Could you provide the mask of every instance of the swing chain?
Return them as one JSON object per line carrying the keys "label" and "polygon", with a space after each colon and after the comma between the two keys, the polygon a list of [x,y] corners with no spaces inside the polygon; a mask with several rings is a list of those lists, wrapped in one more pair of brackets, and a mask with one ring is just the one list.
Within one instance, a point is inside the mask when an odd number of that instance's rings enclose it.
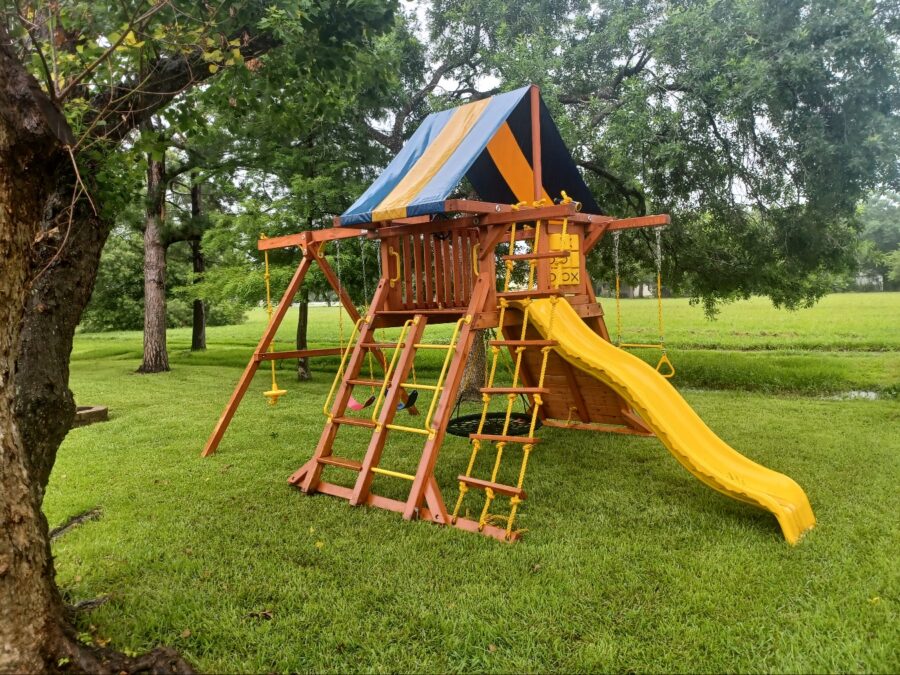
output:
{"label": "swing chain", "polygon": [[662,353],[666,353],[665,345],[662,303],[662,290],[661,283],[662,261],[661,236],[662,227],[654,228],[655,238],[655,256],[657,301],[659,339],[661,347]]}
{"label": "swing chain", "polygon": [[[264,278],[266,290],[266,309],[269,325],[272,322],[273,308],[271,297],[271,279],[269,257],[269,252],[265,249],[264,256]],[[276,376],[276,364],[275,359],[270,359],[272,388],[264,394],[270,406],[275,406],[279,398],[288,392],[278,388]],[[275,351],[274,346],[274,335],[267,350],[271,353]],[[267,239],[266,234],[260,233],[260,239]]]}
{"label": "swing chain", "polygon": [[620,295],[620,268],[619,249],[620,231],[613,231],[613,251],[615,279],[615,295],[616,317],[616,345],[621,344],[621,335],[622,325]]}

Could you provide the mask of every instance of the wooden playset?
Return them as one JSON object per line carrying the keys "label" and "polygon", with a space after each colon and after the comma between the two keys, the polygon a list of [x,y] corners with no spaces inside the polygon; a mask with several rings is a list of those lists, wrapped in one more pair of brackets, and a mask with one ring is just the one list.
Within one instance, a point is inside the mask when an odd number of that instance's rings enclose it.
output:
{"label": "wooden playset", "polygon": [[[815,522],[804,491],[787,477],[753,463],[724,444],[695,414],[666,379],[675,372],[666,354],[659,309],[660,342],[612,344],[584,259],[608,233],[668,224],[668,215],[619,219],[600,213],[535,88],[528,87],[429,116],[375,183],[330,228],[259,240],[260,251],[296,246],[301,252],[299,265],[276,308],[268,297],[269,323],[202,455],[214,453],[261,363],[272,362],[272,388],[265,394],[273,404],[284,394],[275,381],[274,360],[341,355],[340,365],[324,406],[325,424],[311,457],[288,480],[305,493],[325,493],[359,505],[372,506],[509,541],[519,538],[515,517],[524,499],[528,460],[541,439],[534,435],[539,426],[659,437],[676,458],[702,481],[727,495],[772,511],[792,544]],[[355,325],[345,348],[271,351],[273,338],[312,264],[317,264]],[[472,421],[470,461],[458,471],[456,498],[448,503],[434,473],[475,337],[481,329],[495,329],[479,414]],[[368,306],[361,316],[322,252],[325,244],[352,237],[379,242],[381,275]],[[422,442],[415,473],[400,472],[381,465],[390,434],[409,434]],[[342,428],[362,427],[371,435],[361,461],[334,454]],[[441,356],[439,375],[433,382],[409,384],[417,353],[436,349]],[[390,498],[371,491],[376,475],[404,481],[410,485],[405,499]],[[655,348],[662,354],[656,369],[618,347]],[[449,342],[425,342],[426,326],[452,324]],[[483,201],[447,198],[464,176]],[[345,471],[355,476],[352,488],[323,479],[325,469]],[[517,480],[500,482],[502,460],[515,462]],[[510,381],[498,384],[498,365],[508,352]],[[378,340],[376,329],[400,329],[396,340]],[[529,402],[524,416],[513,413],[514,402],[521,397]],[[420,411],[415,405],[419,390],[431,395]],[[379,378],[364,366],[373,357],[379,366]],[[493,452],[489,463],[476,461],[483,452]],[[399,423],[399,411],[414,422]]]}

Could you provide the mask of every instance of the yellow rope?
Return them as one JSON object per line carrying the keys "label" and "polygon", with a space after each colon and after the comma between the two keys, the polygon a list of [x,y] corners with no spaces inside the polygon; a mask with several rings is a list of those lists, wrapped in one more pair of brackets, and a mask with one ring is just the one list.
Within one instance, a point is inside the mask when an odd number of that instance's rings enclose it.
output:
{"label": "yellow rope", "polygon": [[[273,406],[277,404],[279,398],[287,393],[286,390],[279,389],[276,378],[276,364],[274,359],[270,360],[271,372],[271,389],[264,393],[269,405]],[[266,308],[268,319],[268,323],[271,324],[273,313],[273,309],[271,297],[271,292],[269,254],[267,249],[264,253],[265,268],[264,277],[266,289]],[[274,335],[268,347],[269,353],[274,352]],[[267,239],[266,234],[260,234],[261,239]]]}
{"label": "yellow rope", "polygon": [[[510,512],[506,519],[506,538],[510,539],[518,508],[522,500],[514,494],[510,499]],[[530,443],[523,446],[523,455],[516,487],[521,490],[523,486],[529,458],[534,446]],[[544,404],[541,394],[535,394],[528,435],[531,439],[534,435],[540,408]],[[543,388],[545,380],[549,356],[552,347],[546,346],[541,349],[542,355],[542,362],[537,388]],[[547,340],[552,339],[554,319],[559,298],[554,295],[551,299],[551,313],[548,323]]]}
{"label": "yellow rope", "polygon": [[[501,348],[496,346],[491,346],[492,360],[486,388],[492,387],[495,379]],[[459,494],[451,518],[451,523],[456,523],[468,488],[467,484],[459,481]],[[482,410],[476,434],[482,434],[489,409],[491,398],[489,394],[482,393]],[[481,448],[481,441],[475,438],[472,442],[472,450],[465,474],[466,478],[471,476],[479,452]],[[505,272],[503,286],[504,293],[509,290],[514,264],[512,260],[506,260],[505,265]],[[505,298],[501,298],[499,304],[500,308],[498,322],[501,333],[509,303]],[[513,222],[510,226],[509,245],[509,254],[513,255],[515,246],[517,223]],[[523,203],[513,206],[513,210],[518,210]]]}
{"label": "yellow rope", "polygon": [[[665,342],[662,297],[661,266],[662,262],[661,243],[661,228],[655,228],[655,255],[657,314],[659,342],[655,344],[651,343],[624,343],[621,339],[622,328],[620,294],[619,245],[619,231],[613,232],[614,242],[615,296],[616,308],[616,337],[615,344],[621,348],[629,347],[636,348],[658,349],[662,352],[655,369],[663,376],[668,379],[674,377],[675,369],[668,357]],[[669,368],[667,372],[663,372],[663,367]]]}

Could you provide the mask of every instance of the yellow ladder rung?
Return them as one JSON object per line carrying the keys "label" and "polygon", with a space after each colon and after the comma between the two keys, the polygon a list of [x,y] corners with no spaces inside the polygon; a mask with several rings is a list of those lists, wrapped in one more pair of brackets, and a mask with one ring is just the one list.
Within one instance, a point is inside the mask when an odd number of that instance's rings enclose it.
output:
{"label": "yellow ladder rung", "polygon": [[413,383],[406,382],[404,386],[411,389],[418,389],[430,391],[439,391],[443,389],[443,386],[433,385],[429,385]]}
{"label": "yellow ladder rung", "polygon": [[418,344],[414,344],[415,349],[427,349],[446,350],[450,349],[456,345],[448,344],[427,344],[422,343]]}
{"label": "yellow ladder rung", "polygon": [[377,467],[372,467],[371,470],[374,473],[387,476],[404,479],[411,481],[415,481],[415,476],[413,475],[390,470]]}
{"label": "yellow ladder rung", "polygon": [[386,424],[386,428],[396,431],[402,431],[424,435],[429,436],[432,432],[424,428],[410,427],[394,424]]}

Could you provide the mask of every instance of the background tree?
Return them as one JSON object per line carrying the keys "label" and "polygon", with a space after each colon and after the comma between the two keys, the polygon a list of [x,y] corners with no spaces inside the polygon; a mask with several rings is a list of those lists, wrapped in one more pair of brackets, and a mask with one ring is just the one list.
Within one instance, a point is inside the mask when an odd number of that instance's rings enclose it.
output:
{"label": "background tree", "polygon": [[[666,237],[666,277],[673,286],[703,302],[710,312],[718,302],[754,294],[768,295],[775,304],[795,307],[813,302],[856,265],[856,205],[873,189],[897,184],[898,104],[897,14],[891,3],[828,0],[824,2],[755,0],[715,3],[690,0],[676,3],[505,1],[438,0],[429,11],[429,38],[436,45],[480,28],[480,74],[492,79],[474,80],[473,96],[521,85],[536,81],[603,208],[621,216],[663,211],[674,215]],[[623,257],[640,260],[649,269],[653,254],[649,232],[622,237]],[[609,246],[592,257],[591,266],[598,277],[609,275]]]}
{"label": "background tree", "polygon": [[881,276],[884,290],[896,290],[900,288],[891,274],[892,261],[900,250],[900,194],[894,191],[889,191],[882,194],[871,196],[860,208],[861,239],[859,258],[861,272]]}

